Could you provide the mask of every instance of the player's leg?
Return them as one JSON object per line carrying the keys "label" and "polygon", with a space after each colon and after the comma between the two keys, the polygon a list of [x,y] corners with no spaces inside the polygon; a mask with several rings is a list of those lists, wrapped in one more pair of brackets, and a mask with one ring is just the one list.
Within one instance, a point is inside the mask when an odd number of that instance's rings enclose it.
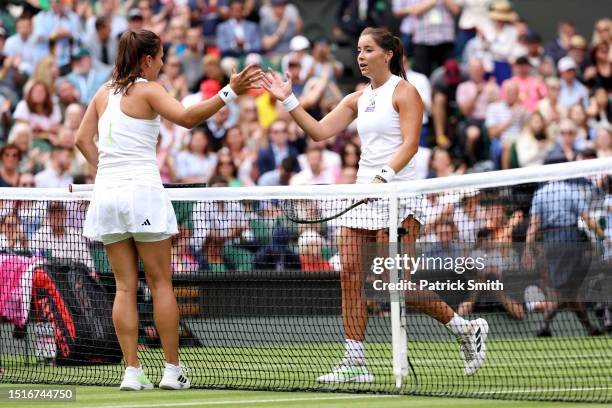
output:
{"label": "player's leg", "polygon": [[[485,343],[488,332],[488,323],[482,318],[468,321],[459,315],[444,301],[434,292],[429,290],[410,291],[407,297],[407,304],[432,317],[444,325],[459,341],[464,362],[464,375],[472,375],[483,365],[486,349]],[[420,224],[414,217],[409,217],[402,222],[402,226],[406,233],[403,239],[403,246],[406,253],[415,256],[414,246],[420,230]]]}
{"label": "player's leg", "polygon": [[146,280],[152,294],[154,319],[166,360],[164,374],[159,386],[166,389],[185,389],[190,387],[190,382],[179,362],[179,311],[172,283],[171,258],[171,238],[150,242],[146,239],[152,239],[142,235],[135,237],[138,253],[144,264]]}
{"label": "player's leg", "polygon": [[342,227],[339,233],[339,247],[341,266],[340,274],[342,293],[342,310],[345,338],[345,357],[331,373],[319,377],[317,381],[330,383],[351,382],[372,382],[374,378],[367,370],[366,366],[364,342],[368,318],[367,311],[367,303],[364,295],[361,259],[364,245],[375,242],[375,231],[371,231]]}
{"label": "player's leg", "polygon": [[[104,238],[106,252],[115,278],[116,290],[112,313],[113,322],[123,355],[126,367],[124,377],[120,386],[120,390],[135,390],[152,389],[153,385],[146,377],[137,356],[138,326],[138,316],[136,300],[137,282],[137,252],[132,239],[127,235],[122,237]],[[116,242],[112,241],[120,238],[124,238]]]}

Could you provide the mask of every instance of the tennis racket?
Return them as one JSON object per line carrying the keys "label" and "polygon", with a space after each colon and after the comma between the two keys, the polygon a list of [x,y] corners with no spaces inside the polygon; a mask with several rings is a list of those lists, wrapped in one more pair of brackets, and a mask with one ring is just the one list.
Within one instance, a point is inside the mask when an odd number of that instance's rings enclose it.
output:
{"label": "tennis racket", "polygon": [[[164,188],[203,188],[207,187],[207,183],[163,183]],[[95,185],[91,184],[70,184],[68,188],[69,188],[69,192],[73,192],[92,191]]]}
{"label": "tennis racket", "polygon": [[290,221],[300,224],[311,224],[327,222],[343,215],[357,207],[374,200],[365,198],[360,200],[354,199],[337,199],[327,202],[315,199],[298,199],[282,200],[280,205],[283,213]]}

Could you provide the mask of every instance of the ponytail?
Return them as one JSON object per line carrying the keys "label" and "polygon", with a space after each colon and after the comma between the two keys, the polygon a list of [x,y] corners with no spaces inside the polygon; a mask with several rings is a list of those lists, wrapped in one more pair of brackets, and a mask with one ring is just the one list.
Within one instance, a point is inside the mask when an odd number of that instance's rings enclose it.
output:
{"label": "ponytail", "polygon": [[399,76],[406,81],[407,78],[403,62],[404,49],[403,45],[398,37],[394,35],[393,40],[394,47],[393,50],[393,55],[391,59],[389,68],[391,72],[395,75]]}
{"label": "ponytail", "polygon": [[161,41],[158,35],[148,30],[128,30],[121,35],[117,52],[117,56],[111,79],[111,88],[113,88],[115,94],[127,92],[141,74],[141,65],[142,59],[148,55],[155,57],[161,48]]}
{"label": "ponytail", "polygon": [[392,74],[399,76],[404,79],[406,79],[406,74],[403,63],[404,48],[399,38],[391,33],[387,28],[383,27],[378,28],[372,27],[367,27],[361,32],[360,36],[367,35],[371,36],[378,46],[379,46],[385,51],[392,51],[393,55],[389,63],[389,69]]}

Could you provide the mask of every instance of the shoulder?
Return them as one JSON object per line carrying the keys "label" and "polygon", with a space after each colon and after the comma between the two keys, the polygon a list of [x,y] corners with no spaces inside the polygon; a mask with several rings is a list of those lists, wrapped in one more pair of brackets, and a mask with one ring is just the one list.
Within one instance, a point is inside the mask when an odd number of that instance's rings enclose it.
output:
{"label": "shoulder", "polygon": [[402,103],[406,102],[411,104],[418,100],[421,101],[421,98],[415,86],[406,80],[400,79],[397,84],[393,93],[393,103]]}
{"label": "shoulder", "polygon": [[343,105],[357,112],[358,101],[359,99],[362,95],[364,91],[363,90],[359,90],[349,94],[344,97],[340,103],[340,105]]}

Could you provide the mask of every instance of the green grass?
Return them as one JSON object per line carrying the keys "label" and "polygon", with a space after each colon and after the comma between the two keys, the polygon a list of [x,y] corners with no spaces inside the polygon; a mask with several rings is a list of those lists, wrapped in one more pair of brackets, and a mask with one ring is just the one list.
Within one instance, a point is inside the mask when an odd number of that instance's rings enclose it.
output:
{"label": "green grass", "polygon": [[[91,407],[102,408],[208,407],[276,407],[312,407],[337,408],[350,406],[352,408],[373,408],[380,407],[389,408],[460,407],[481,408],[495,406],[501,408],[545,408],[549,407],[566,408],[591,407],[595,408],[605,406],[600,404],[576,403],[508,401],[495,401],[479,399],[422,397],[385,395],[328,393],[288,392],[211,390],[164,391],[158,389],[140,392],[121,392],[117,388],[80,386],[75,389],[76,401],[59,403],[43,402],[20,402],[16,403],[0,402],[0,407],[33,408],[50,407],[87,408]],[[0,389],[6,389],[7,385],[1,385]]]}
{"label": "green grass", "polygon": [[[558,337],[549,339],[526,338],[489,341],[486,365],[476,376],[464,377],[457,345],[450,341],[410,341],[409,346],[410,358],[418,378],[418,385],[411,375],[401,392],[407,394],[460,397],[548,400],[591,401],[612,401],[612,338]],[[391,373],[391,356],[390,345],[386,343],[368,343],[368,365],[376,379],[375,384],[349,384],[331,387],[317,383],[314,378],[329,371],[343,351],[341,343],[309,343],[272,347],[203,347],[182,349],[182,362],[190,368],[189,375],[194,386],[205,388],[222,388],[325,391],[347,391],[389,393],[397,393]],[[115,386],[121,381],[122,369],[121,365],[68,367],[43,367],[24,364],[22,357],[4,356],[2,360],[6,370],[0,381],[11,383],[30,383],[40,381],[63,383],[94,382]],[[148,375],[154,382],[160,378],[162,355],[158,348],[139,353]],[[197,395],[205,399],[214,396],[241,395],[218,391],[190,391],[182,395]],[[313,393],[269,394],[246,394],[261,395],[318,396]],[[102,397],[116,393],[113,388],[98,389]],[[325,393],[326,403],[341,395],[336,393]],[[466,400],[442,399],[451,405],[462,403]],[[351,405],[366,401],[369,397],[362,394]],[[434,404],[437,399],[415,400]],[[386,406],[396,399],[383,400]],[[346,400],[338,400],[333,403],[346,404]]]}

